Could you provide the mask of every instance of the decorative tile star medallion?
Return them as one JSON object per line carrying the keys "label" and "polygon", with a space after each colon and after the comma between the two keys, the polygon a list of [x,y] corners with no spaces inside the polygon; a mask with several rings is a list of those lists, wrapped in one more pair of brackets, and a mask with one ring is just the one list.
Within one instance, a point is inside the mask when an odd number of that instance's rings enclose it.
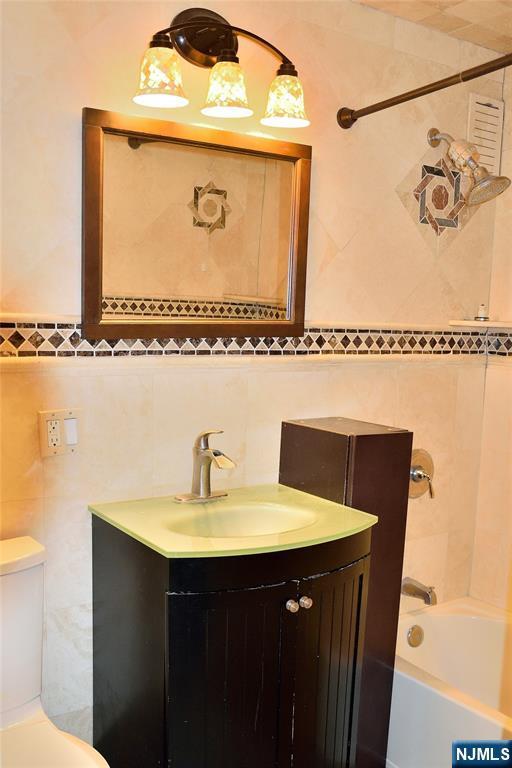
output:
{"label": "decorative tile star medallion", "polygon": [[204,186],[195,186],[193,199],[188,205],[193,214],[193,226],[204,228],[209,235],[217,229],[224,229],[226,225],[226,216],[231,212],[231,208],[227,202],[227,191],[216,188],[214,183],[211,181]]}
{"label": "decorative tile star medallion", "polygon": [[436,235],[440,236],[448,228],[457,229],[459,225],[459,215],[465,204],[465,199],[461,192],[461,172],[449,168],[443,157],[434,165],[422,165],[422,179],[413,191],[414,196],[419,203],[419,223],[431,226]]}
{"label": "decorative tile star medallion", "polygon": [[440,158],[437,151],[430,149],[410,171],[396,188],[396,193],[416,226],[418,232],[433,253],[446,252],[475,213],[475,207],[466,206],[465,193],[470,181],[460,172],[451,168],[445,157]]}

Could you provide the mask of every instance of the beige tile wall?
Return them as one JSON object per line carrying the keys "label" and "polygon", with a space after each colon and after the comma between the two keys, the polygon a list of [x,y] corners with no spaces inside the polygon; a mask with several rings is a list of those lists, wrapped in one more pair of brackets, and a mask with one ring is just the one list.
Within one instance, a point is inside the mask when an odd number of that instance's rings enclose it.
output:
{"label": "beige tile wall", "polygon": [[[468,593],[477,484],[484,364],[481,358],[460,357],[420,359],[408,357],[400,359],[277,360],[127,360],[56,362],[9,362],[2,367],[3,496],[1,537],[31,534],[47,546],[44,699],[47,710],[57,723],[87,737],[90,733],[91,677],[91,549],[89,503],[188,491],[191,479],[191,445],[196,434],[206,427],[222,427],[226,432],[215,442],[237,461],[238,467],[230,473],[213,472],[215,488],[277,481],[281,421],[290,418],[339,415],[407,427],[415,432],[415,446],[429,448],[436,461],[436,499],[423,498],[410,502],[405,573],[435,585],[441,601]],[[38,449],[37,411],[62,406],[81,408],[79,453],[41,460]]]}
{"label": "beige tile wall", "polygon": [[480,477],[470,595],[512,612],[512,378],[512,359],[490,361],[487,369],[481,454]]}
{"label": "beige tile wall", "polygon": [[512,0],[355,0],[367,5],[408,20],[417,22],[425,27],[444,32],[455,38],[465,40],[504,54],[512,52]]}
{"label": "beige tile wall", "polygon": [[[227,431],[218,442],[240,462],[234,473],[215,479],[231,486],[276,480],[280,421],[286,418],[339,414],[408,427],[416,432],[416,445],[430,449],[436,460],[436,499],[411,503],[406,562],[407,574],[435,583],[442,600],[468,592],[484,382],[484,360],[467,358],[276,361],[258,360],[114,360],[5,363],[3,387],[3,536],[31,533],[48,547],[44,699],[49,712],[61,726],[90,737],[91,647],[90,521],[86,502],[168,493],[186,489],[190,481],[190,446],[196,431],[216,424]],[[441,255],[431,252],[394,190],[425,152],[425,134],[432,124],[461,136],[465,131],[468,85],[363,120],[349,132],[342,132],[335,123],[336,108],[344,104],[356,107],[449,74],[489,55],[482,49],[344,0],[339,2],[211,2],[209,6],[283,46],[296,62],[305,86],[312,128],[278,135],[314,145],[308,278],[307,316],[310,323],[446,323],[451,317],[469,314],[488,297],[494,208],[479,211],[451,248]],[[206,73],[186,66],[185,79],[193,104],[179,113],[156,113],[131,104],[139,58],[150,35],[183,7],[177,3],[4,2],[5,65],[3,307],[5,311],[77,315],[80,305],[80,109],[85,105],[129,113],[203,123],[198,111],[206,88]],[[36,413],[40,408],[82,407],[80,453],[42,461],[39,456]],[[242,41],[241,54],[255,111],[261,114],[275,64],[255,48]],[[499,73],[478,82],[479,91],[497,97],[503,92]],[[263,131],[256,119],[239,124],[242,131]],[[24,37],[23,56],[19,48],[19,29]]]}
{"label": "beige tile wall", "polygon": [[[491,361],[487,369],[478,504],[471,585],[471,594],[475,597],[512,611],[512,358]],[[512,322],[512,203],[509,197],[503,196],[496,202],[496,213],[490,307],[494,318]],[[512,178],[512,113],[509,109],[506,113],[501,172]],[[512,72],[507,69],[504,88],[506,103],[512,103]],[[507,694],[507,700],[512,708],[512,689]],[[512,670],[512,652],[508,664]]]}
{"label": "beige tile wall", "polygon": [[[306,319],[311,323],[443,323],[454,317],[472,316],[479,303],[488,299],[494,203],[480,210],[446,253],[432,252],[411,219],[394,190],[414,167],[420,179],[420,161],[427,149],[426,133],[433,124],[456,135],[465,134],[469,93],[476,85],[464,84],[361,120],[351,131],[342,131],[336,124],[336,110],[343,105],[358,107],[447,75],[489,56],[484,49],[346,0],[295,2],[215,2],[210,6],[282,46],[299,67],[312,124],[309,129],[272,133],[258,123],[276,64],[266,52],[244,40],[239,47],[256,116],[235,124],[207,119],[199,113],[207,86],[207,72],[184,63],[183,76],[192,103],[183,109],[165,111],[138,107],[132,101],[141,55],[153,31],[169,21],[182,6],[176,2],[7,2],[3,4],[4,47],[3,100],[4,192],[3,309],[7,312],[78,314],[80,310],[81,110],[84,105],[132,114],[195,123],[279,137],[314,145]],[[502,71],[478,80],[479,92],[498,97],[502,95]],[[18,30],[23,28],[23,56],[19,55]]]}
{"label": "beige tile wall", "polygon": [[[493,244],[492,278],[490,302],[493,318],[512,322],[512,198],[512,191],[507,195],[502,195],[496,201],[496,213]],[[501,173],[512,179],[512,69],[508,68],[505,73],[504,94],[506,105],[502,151]]]}
{"label": "beige tile wall", "polygon": [[[477,511],[470,588],[471,596],[512,612],[512,358],[491,360],[487,367]],[[501,677],[500,711],[512,716],[512,627],[508,628],[505,639],[504,661]]]}

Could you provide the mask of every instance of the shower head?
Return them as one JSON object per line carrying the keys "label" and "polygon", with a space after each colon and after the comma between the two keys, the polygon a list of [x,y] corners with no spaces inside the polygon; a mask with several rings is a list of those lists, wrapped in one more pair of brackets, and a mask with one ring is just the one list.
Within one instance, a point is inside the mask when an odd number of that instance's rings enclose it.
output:
{"label": "shower head", "polygon": [[489,173],[485,167],[478,165],[473,174],[474,184],[467,196],[467,205],[477,205],[492,200],[506,190],[511,185],[511,180],[505,176],[496,176]]}
{"label": "shower head", "polygon": [[479,163],[480,156],[476,147],[463,139],[454,140],[451,135],[439,132],[435,127],[428,130],[427,139],[431,147],[438,147],[441,141],[445,141],[448,145],[448,156],[456,168],[472,179],[473,185],[467,196],[466,203],[470,206],[482,204],[493,199],[510,187],[511,181],[508,177],[491,175],[486,168]]}

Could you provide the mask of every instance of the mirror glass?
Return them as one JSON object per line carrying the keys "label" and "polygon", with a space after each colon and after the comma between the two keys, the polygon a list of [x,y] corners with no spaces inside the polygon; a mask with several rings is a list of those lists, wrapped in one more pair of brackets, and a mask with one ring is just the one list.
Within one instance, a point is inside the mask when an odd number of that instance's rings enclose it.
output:
{"label": "mirror glass", "polygon": [[295,168],[293,160],[202,146],[106,132],[104,138],[103,152],[102,277],[102,320],[158,322],[189,318],[233,322],[257,320],[281,321],[290,317],[290,282]]}

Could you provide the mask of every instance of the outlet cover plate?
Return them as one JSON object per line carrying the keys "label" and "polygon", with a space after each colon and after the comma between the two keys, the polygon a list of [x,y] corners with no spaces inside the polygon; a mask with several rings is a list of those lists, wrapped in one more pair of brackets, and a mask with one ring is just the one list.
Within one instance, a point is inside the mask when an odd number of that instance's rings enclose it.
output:
{"label": "outlet cover plate", "polygon": [[[61,409],[59,410],[38,411],[39,424],[40,451],[43,458],[53,456],[77,452],[78,446],[78,425],[79,409]],[[65,421],[69,419],[75,419],[75,428],[71,432],[74,435],[73,440],[77,442],[68,443],[67,438],[70,433],[69,429],[66,429]]]}

